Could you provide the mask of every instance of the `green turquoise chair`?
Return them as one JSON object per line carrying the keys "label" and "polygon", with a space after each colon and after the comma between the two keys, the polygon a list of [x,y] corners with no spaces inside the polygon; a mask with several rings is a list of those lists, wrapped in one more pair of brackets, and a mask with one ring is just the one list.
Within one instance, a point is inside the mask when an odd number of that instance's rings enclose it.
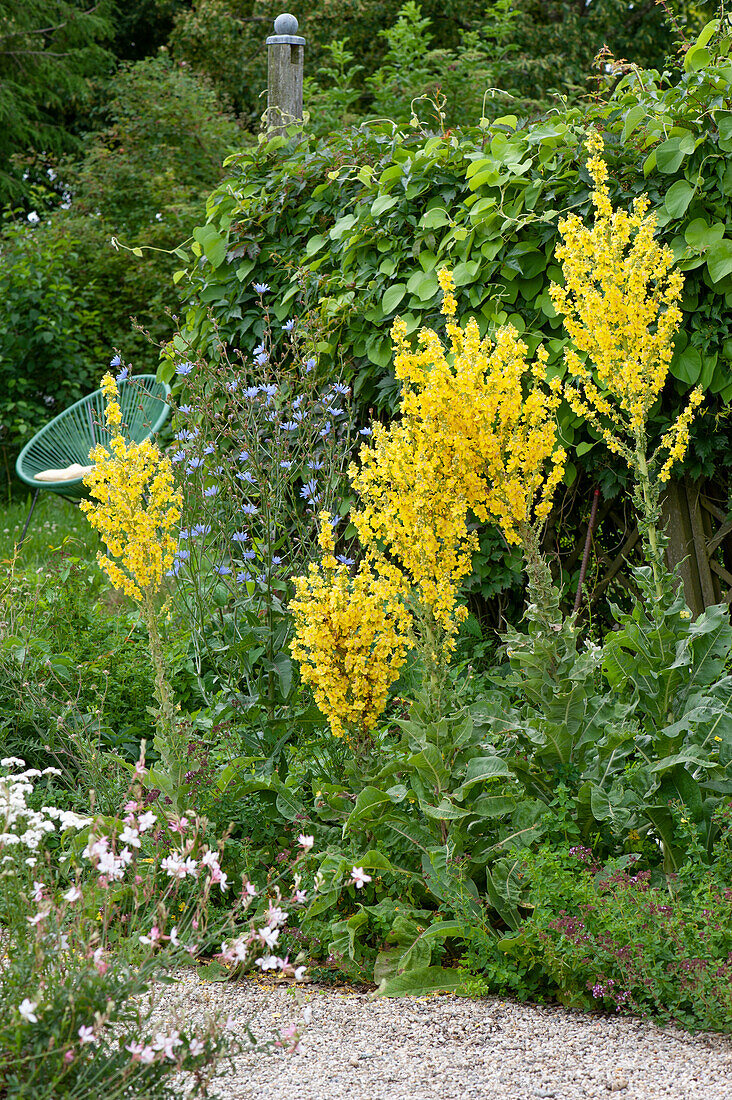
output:
{"label": "green turquoise chair", "polygon": [[[18,547],[23,544],[39,493],[43,489],[76,502],[89,495],[81,477],[62,480],[38,480],[36,475],[49,470],[62,470],[74,465],[88,466],[89,452],[97,444],[108,445],[112,436],[105,424],[105,399],[101,390],[97,390],[70,406],[39,431],[25,446],[16,460],[17,477],[35,491]],[[120,405],[123,419],[122,432],[128,442],[140,442],[159,431],[172,410],[167,400],[171,388],[153,375],[137,375],[118,383]]]}

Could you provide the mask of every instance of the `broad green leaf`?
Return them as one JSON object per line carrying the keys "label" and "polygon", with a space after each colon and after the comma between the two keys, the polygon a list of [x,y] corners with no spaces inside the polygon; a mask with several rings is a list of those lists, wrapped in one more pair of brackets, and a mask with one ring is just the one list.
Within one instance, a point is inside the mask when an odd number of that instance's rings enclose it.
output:
{"label": "broad green leaf", "polygon": [[372,203],[371,210],[372,217],[377,217],[391,209],[397,205],[398,201],[397,197],[390,195],[381,195]]}
{"label": "broad green leaf", "polygon": [[329,235],[331,239],[338,240],[346,233],[355,227],[358,221],[357,214],[349,214],[339,219],[330,231]]}
{"label": "broad green leaf", "polygon": [[715,120],[717,124],[719,132],[719,145],[722,150],[727,152],[732,151],[732,112],[717,112],[715,115]]}
{"label": "broad green leaf", "polygon": [[305,248],[306,256],[312,256],[317,252],[326,244],[327,238],[322,235],[316,235],[307,239]]}
{"label": "broad green leaf", "polygon": [[684,214],[694,194],[694,190],[686,180],[680,180],[673,184],[666,194],[664,204],[669,214],[674,218],[679,218]]}
{"label": "broad green leaf", "polygon": [[670,367],[671,375],[690,386],[695,386],[701,376],[702,366],[702,360],[699,351],[692,347],[687,347],[678,355],[673,357]]}
{"label": "broad green leaf", "polygon": [[433,993],[446,992],[459,992],[462,988],[463,980],[458,971],[435,966],[430,966],[409,971],[403,975],[382,981],[376,991],[377,996],[395,997],[416,996],[423,996]]}
{"label": "broad green leaf", "polygon": [[710,225],[702,218],[696,218],[687,227],[684,234],[686,242],[697,251],[703,251],[708,249],[713,245],[722,240],[725,229],[724,223],[716,222]]}
{"label": "broad green leaf", "polygon": [[226,255],[227,249],[227,243],[226,238],[221,236],[215,226],[210,224],[200,227],[196,227],[193,231],[193,237],[202,249],[211,266],[215,268],[221,265]]}
{"label": "broad green leaf", "polygon": [[450,224],[450,216],[445,208],[437,207],[429,210],[423,215],[420,225],[424,228],[435,228]]}
{"label": "broad green leaf", "polygon": [[659,171],[668,174],[674,174],[679,168],[686,155],[687,155],[679,137],[673,137],[665,141],[656,148],[656,163]]}
{"label": "broad green leaf", "polygon": [[351,826],[361,821],[377,819],[385,807],[394,805],[388,794],[372,786],[367,786],[358,795],[355,806],[343,827],[344,835]]}
{"label": "broad green leaf", "polygon": [[389,287],[385,292],[381,300],[381,307],[385,316],[389,316],[396,308],[402,300],[407,292],[407,288],[404,284],[396,283]]}
{"label": "broad green leaf", "polygon": [[505,760],[494,756],[484,756],[471,759],[467,764],[464,781],[454,793],[454,798],[463,799],[466,793],[477,783],[483,783],[496,778],[507,778],[511,776],[510,770]]}
{"label": "broad green leaf", "polygon": [[641,121],[645,119],[647,113],[644,105],[640,103],[635,103],[628,111],[625,116],[622,134],[622,142],[625,143]]}
{"label": "broad green leaf", "polygon": [[712,245],[707,252],[707,266],[710,277],[714,283],[720,282],[732,272],[732,240],[724,239]]}
{"label": "broad green leaf", "polygon": [[712,59],[710,51],[703,46],[699,45],[695,45],[688,50],[684,58],[684,68],[687,73],[697,71],[709,65]]}

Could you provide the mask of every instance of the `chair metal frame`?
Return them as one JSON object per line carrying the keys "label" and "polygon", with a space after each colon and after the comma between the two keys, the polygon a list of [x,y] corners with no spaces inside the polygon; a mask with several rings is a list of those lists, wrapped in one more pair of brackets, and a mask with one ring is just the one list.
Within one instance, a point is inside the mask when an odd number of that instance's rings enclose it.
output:
{"label": "chair metal frame", "polygon": [[[108,447],[113,435],[106,426],[104,416],[106,401],[100,388],[76,402],[43,427],[22,449],[15,463],[17,477],[35,491],[18,547],[23,545],[40,490],[47,490],[77,503],[89,494],[82,477],[65,481],[36,481],[35,474],[49,469],[64,468],[75,463],[89,465],[89,451],[98,443]],[[140,442],[158,432],[172,411],[167,399],[171,388],[151,374],[143,374],[118,382],[123,434],[129,442]]]}

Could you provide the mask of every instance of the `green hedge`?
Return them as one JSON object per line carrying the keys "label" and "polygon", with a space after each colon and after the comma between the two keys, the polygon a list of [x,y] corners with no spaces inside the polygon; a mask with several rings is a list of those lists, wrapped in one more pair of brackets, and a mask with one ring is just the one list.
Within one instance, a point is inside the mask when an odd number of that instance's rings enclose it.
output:
{"label": "green hedge", "polygon": [[[344,354],[361,409],[394,410],[396,395],[389,331],[396,314],[402,314],[411,333],[438,321],[439,299],[436,269],[444,263],[453,267],[462,314],[475,313],[484,333],[510,321],[523,333],[531,351],[541,340],[550,352],[550,372],[563,375],[564,332],[547,293],[551,281],[562,277],[553,257],[560,219],[571,210],[586,217],[591,208],[584,142],[590,126],[604,131],[614,201],[625,206],[644,191],[657,212],[661,232],[686,275],[683,330],[678,339],[669,382],[655,418],[660,432],[676,414],[692,385],[701,384],[708,397],[697,420],[688,466],[693,474],[710,476],[732,466],[732,439],[714,428],[732,396],[732,236],[725,233],[732,220],[732,66],[727,55],[729,44],[711,23],[686,56],[684,69],[667,78],[646,70],[627,73],[608,100],[530,122],[509,116],[487,126],[447,133],[399,132],[383,122],[325,138],[275,138],[229,159],[231,175],[208,199],[206,224],[195,230],[195,263],[175,276],[189,288],[180,350],[191,340],[205,354],[216,357],[217,334],[246,352],[260,340],[262,320],[252,281],[269,283],[274,314],[282,322],[298,313],[304,299],[316,300],[331,329],[319,349],[325,362]],[[560,410],[561,434],[571,453],[567,482],[585,469],[600,477],[607,496],[617,490],[617,473],[587,427],[565,406]],[[173,378],[172,359],[160,369],[165,379]]]}

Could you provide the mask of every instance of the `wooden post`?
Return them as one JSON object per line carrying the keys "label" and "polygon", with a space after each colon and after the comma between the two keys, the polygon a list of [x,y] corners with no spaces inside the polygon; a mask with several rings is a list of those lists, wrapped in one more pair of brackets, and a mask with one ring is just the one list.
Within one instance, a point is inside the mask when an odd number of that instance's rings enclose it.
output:
{"label": "wooden post", "polygon": [[274,23],[275,34],[267,38],[268,56],[268,104],[266,114],[266,130],[269,135],[286,134],[288,125],[303,121],[303,72],[305,39],[297,35],[298,21],[292,14],[284,13],[277,17]]}

